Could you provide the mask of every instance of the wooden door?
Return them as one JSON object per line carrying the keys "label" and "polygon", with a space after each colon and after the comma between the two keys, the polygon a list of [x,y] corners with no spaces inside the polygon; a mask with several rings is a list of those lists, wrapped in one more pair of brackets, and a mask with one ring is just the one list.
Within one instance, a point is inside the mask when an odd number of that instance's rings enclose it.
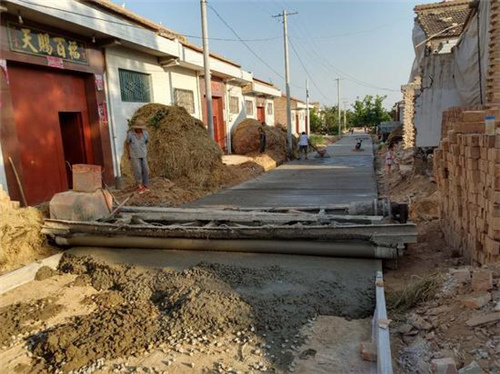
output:
{"label": "wooden door", "polygon": [[[14,64],[9,66],[10,85],[14,109],[14,117],[18,139],[23,178],[22,182],[29,205],[45,202],[50,200],[54,194],[68,189],[67,166],[63,148],[71,149],[80,147],[81,137],[74,138],[66,132],[65,146],[63,146],[63,135],[61,131],[60,112],[70,112],[77,113],[79,124],[81,133],[83,137],[85,158],[89,163],[93,161],[91,138],[84,76],[79,75],[23,65]],[[77,128],[73,125],[70,132]]]}
{"label": "wooden door", "polygon": [[215,140],[219,145],[224,152],[226,151],[226,132],[224,120],[223,115],[223,104],[222,97],[213,97],[213,112],[214,130]]}
{"label": "wooden door", "polygon": [[257,120],[262,123],[263,122],[265,122],[265,108],[263,107],[257,107]]}

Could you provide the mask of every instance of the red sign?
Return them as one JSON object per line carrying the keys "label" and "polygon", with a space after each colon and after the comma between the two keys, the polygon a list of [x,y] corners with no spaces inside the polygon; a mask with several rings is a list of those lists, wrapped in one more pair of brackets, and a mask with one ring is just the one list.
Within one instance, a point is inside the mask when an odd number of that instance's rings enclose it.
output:
{"label": "red sign", "polygon": [[108,123],[107,110],[106,106],[106,102],[99,102],[98,105],[99,118],[101,122],[102,123],[106,124]]}
{"label": "red sign", "polygon": [[49,67],[59,68],[60,69],[64,69],[64,62],[62,58],[47,56],[47,62]]}

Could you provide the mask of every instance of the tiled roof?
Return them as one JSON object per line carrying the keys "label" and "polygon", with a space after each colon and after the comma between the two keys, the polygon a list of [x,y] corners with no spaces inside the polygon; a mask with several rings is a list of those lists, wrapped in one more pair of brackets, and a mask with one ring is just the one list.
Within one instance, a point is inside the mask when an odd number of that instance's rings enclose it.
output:
{"label": "tiled roof", "polygon": [[[420,5],[415,7],[414,10],[417,15],[416,20],[421,26],[427,37],[432,37],[437,34],[436,39],[448,38],[453,37],[458,37],[462,32],[470,10],[469,5],[472,1],[468,0],[453,0],[451,1],[445,1],[438,3]],[[456,23],[457,27],[452,27],[454,23]]]}

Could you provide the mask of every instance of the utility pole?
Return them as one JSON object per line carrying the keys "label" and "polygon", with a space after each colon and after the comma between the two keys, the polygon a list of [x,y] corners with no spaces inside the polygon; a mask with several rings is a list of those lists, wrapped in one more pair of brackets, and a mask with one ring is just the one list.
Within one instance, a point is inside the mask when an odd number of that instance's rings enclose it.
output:
{"label": "utility pole", "polygon": [[291,156],[293,151],[292,128],[291,100],[290,87],[289,61],[288,50],[288,35],[287,16],[297,14],[297,12],[289,13],[284,9],[281,14],[272,17],[283,17],[283,25],[284,47],[285,71],[285,81],[287,101],[287,137],[289,152]]}
{"label": "utility pole", "polygon": [[204,68],[205,88],[207,118],[208,132],[210,137],[215,140],[214,130],[212,96],[211,83],[210,60],[209,50],[207,17],[206,0],[200,0],[201,11],[202,25],[203,51]]}
{"label": "utility pole", "polygon": [[338,102],[338,120],[339,138],[343,137],[342,136],[341,117],[341,112],[340,103],[341,99],[340,94],[340,78],[338,78],[336,79],[337,83]]}
{"label": "utility pole", "polygon": [[344,114],[344,127],[346,131],[348,130],[347,125],[347,120],[346,116],[347,108],[348,101],[346,100],[344,100],[344,112],[343,110]]}
{"label": "utility pole", "polygon": [[309,88],[308,79],[306,79],[306,111],[307,115],[306,120],[306,133],[309,134],[310,132],[310,117],[309,98]]}

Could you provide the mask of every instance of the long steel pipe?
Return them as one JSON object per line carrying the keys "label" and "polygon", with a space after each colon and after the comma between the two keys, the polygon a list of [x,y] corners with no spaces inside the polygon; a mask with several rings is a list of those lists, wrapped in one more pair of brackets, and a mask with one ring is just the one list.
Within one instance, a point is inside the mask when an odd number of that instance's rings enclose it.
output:
{"label": "long steel pipe", "polygon": [[213,240],[168,238],[116,236],[112,237],[88,235],[77,235],[69,237],[56,236],[55,240],[58,245],[75,247],[76,246],[151,249],[167,249],[201,251],[243,252],[254,253],[267,253],[316,256],[386,259],[396,258],[398,252],[395,248],[376,246],[370,243],[361,241],[333,242],[266,240]]}

